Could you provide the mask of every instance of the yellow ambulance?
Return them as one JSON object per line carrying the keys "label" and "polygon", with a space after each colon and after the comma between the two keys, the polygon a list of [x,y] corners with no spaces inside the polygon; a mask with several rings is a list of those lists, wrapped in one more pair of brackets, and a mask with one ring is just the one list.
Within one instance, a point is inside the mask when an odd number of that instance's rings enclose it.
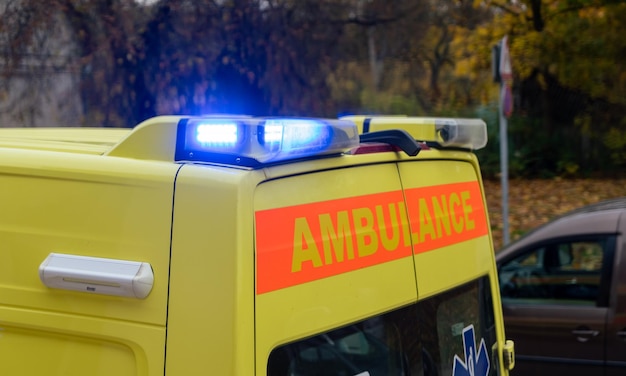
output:
{"label": "yellow ambulance", "polygon": [[492,241],[478,161],[472,151],[486,145],[486,125],[481,120],[358,116],[335,119],[228,116],[158,116],[131,129],[62,128],[48,129],[0,129],[0,375],[118,376],[133,375],[359,375],[507,375],[514,364],[513,343],[505,339]]}

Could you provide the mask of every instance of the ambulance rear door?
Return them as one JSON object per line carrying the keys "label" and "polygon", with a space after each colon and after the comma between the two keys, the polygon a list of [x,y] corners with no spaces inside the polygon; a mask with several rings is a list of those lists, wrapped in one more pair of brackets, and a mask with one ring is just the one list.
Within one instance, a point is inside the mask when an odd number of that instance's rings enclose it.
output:
{"label": "ambulance rear door", "polygon": [[[254,195],[256,258],[256,289],[255,293],[257,374],[305,374],[314,368],[322,375],[325,368],[334,375],[342,369],[349,374],[357,374],[359,369],[367,369],[369,358],[375,348],[387,353],[388,346],[374,340],[368,340],[363,331],[350,324],[416,302],[415,276],[402,190],[396,163],[381,163],[300,174],[266,181],[258,186]],[[289,348],[290,356],[275,353],[286,350],[285,344],[321,334],[335,328],[342,328],[351,333],[333,341],[324,334],[325,343],[309,344]],[[281,167],[272,167],[277,175]],[[267,361],[273,349],[271,365]]]}
{"label": "ambulance rear door", "polygon": [[[492,291],[497,291],[493,265],[493,257],[480,178],[469,153],[432,150],[425,150],[422,155],[434,158],[430,160],[399,162],[398,166],[405,195],[413,245],[414,258],[418,290],[418,303],[416,307],[416,324],[424,358],[425,370],[433,368],[437,374],[497,375],[498,365],[493,362],[492,349],[497,342],[496,325]],[[452,154],[466,158],[458,160],[442,159],[442,156]]]}

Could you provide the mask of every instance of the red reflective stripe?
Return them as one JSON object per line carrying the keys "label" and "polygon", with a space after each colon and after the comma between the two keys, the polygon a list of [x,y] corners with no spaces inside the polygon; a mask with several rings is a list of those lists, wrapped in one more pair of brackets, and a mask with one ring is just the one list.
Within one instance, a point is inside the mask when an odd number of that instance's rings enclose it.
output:
{"label": "red reflective stripe", "polygon": [[391,145],[386,143],[364,143],[359,146],[351,150],[350,153],[354,155],[361,154],[367,154],[383,152],[396,152],[402,150],[396,146]]}
{"label": "red reflective stripe", "polygon": [[395,191],[265,210],[256,212],[256,265],[257,295],[268,292],[356,270],[443,247],[488,234],[487,220],[481,191],[478,182],[459,183]]}

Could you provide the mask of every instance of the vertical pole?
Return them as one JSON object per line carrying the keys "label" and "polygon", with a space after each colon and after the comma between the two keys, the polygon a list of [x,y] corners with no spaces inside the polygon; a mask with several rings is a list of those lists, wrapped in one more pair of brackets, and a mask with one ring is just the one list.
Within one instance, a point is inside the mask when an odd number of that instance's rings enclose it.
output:
{"label": "vertical pole", "polygon": [[[502,201],[503,245],[507,245],[510,241],[509,225],[508,190],[508,136],[507,126],[508,128],[507,118],[504,113],[504,104],[502,100],[500,100],[499,110],[500,120],[500,128],[499,132],[500,138],[501,191],[502,195],[501,199]],[[505,82],[501,81],[501,94],[500,98],[504,98]]]}

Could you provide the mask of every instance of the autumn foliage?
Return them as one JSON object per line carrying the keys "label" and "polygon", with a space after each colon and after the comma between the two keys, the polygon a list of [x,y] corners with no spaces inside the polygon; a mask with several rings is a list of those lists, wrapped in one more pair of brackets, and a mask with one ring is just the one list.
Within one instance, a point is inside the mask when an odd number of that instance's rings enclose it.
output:
{"label": "autumn foliage", "polygon": [[[0,113],[10,114],[20,125],[29,126],[47,120],[42,105],[55,99],[71,125],[128,127],[157,114],[241,113],[263,115],[335,116],[346,113],[378,113],[438,116],[484,117],[490,127],[490,147],[481,154],[487,177],[498,174],[498,85],[492,81],[491,48],[506,34],[509,39],[514,76],[515,112],[510,120],[511,168],[513,176],[587,176],[619,173],[626,162],[626,68],[626,41],[619,31],[626,27],[626,2],[611,0],[412,0],[398,1],[376,0],[153,0],[5,0],[0,2]],[[74,83],[63,98],[52,98],[59,74],[69,74]]]}
{"label": "autumn foliage", "polygon": [[[552,179],[514,179],[509,182],[509,229],[511,242],[536,227],[542,225],[560,215],[577,208],[604,200],[620,197],[626,195],[626,179],[569,179],[556,178]],[[502,198],[500,181],[488,179],[484,183],[486,196],[495,248],[500,249],[503,244]]]}

